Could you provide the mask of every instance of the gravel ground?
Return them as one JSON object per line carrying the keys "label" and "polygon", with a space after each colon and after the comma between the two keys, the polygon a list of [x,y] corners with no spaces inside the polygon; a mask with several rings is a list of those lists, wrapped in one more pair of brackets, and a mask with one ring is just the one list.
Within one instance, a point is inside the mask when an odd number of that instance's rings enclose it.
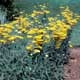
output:
{"label": "gravel ground", "polygon": [[64,76],[65,80],[80,80],[80,48],[74,48],[69,50],[72,52],[70,54],[69,63],[64,66],[65,78]]}

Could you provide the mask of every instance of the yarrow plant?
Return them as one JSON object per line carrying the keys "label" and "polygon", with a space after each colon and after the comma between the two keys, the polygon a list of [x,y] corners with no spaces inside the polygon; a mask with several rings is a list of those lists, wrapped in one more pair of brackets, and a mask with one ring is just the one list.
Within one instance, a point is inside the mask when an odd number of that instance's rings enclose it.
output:
{"label": "yarrow plant", "polygon": [[[65,7],[61,7],[62,12],[57,16],[53,17],[50,17],[49,14],[51,13],[44,4],[42,7],[42,5],[38,6],[40,7],[40,10],[33,10],[33,12],[32,13],[28,15],[27,13],[26,16],[22,15],[19,15],[21,16],[14,18],[17,19],[11,22],[12,23],[1,24],[0,27],[0,43],[4,43],[3,44],[10,42],[8,43],[13,42],[17,39],[22,39],[26,38],[27,42],[28,40],[28,45],[26,45],[26,50],[31,51],[29,52],[38,53],[36,52],[40,53],[40,50],[44,49],[42,47],[42,45],[48,43],[52,40],[53,40],[55,44],[55,48],[60,48],[60,46],[63,41],[63,40],[67,38],[68,31],[72,29],[73,26],[77,23],[80,18],[80,15],[79,17],[76,13],[75,15],[72,11],[70,11],[69,7],[63,8]],[[14,33],[16,34],[13,34]]]}
{"label": "yarrow plant", "polygon": [[[25,80],[58,80],[64,80],[61,78],[57,79],[56,76],[60,74],[61,76],[60,72],[57,72],[57,70],[55,71],[59,74],[56,75],[52,72],[55,72],[54,69],[55,65],[56,66],[55,70],[56,69],[59,67],[60,64],[62,66],[61,62],[62,62],[64,56],[67,52],[68,45],[68,41],[70,44],[69,38],[70,40],[70,34],[73,27],[80,19],[80,16],[78,14],[74,14],[69,8],[70,7],[60,7],[61,11],[61,13],[60,14],[55,16],[55,17],[50,16],[51,13],[45,5],[45,4],[40,6],[34,10],[33,10],[31,14],[27,14],[23,15],[23,12],[19,12],[22,14],[18,17],[15,17],[15,20],[11,22],[4,24],[0,24],[0,44],[4,45],[7,44],[13,44],[17,41],[21,41],[21,40],[25,41],[26,39],[25,50],[27,54],[26,55],[26,70],[28,69],[28,71],[26,71],[22,70],[22,73],[20,74],[24,74],[22,76],[20,75],[17,77],[21,76],[20,79],[23,80],[22,78],[25,77]],[[23,69],[25,68],[24,65],[22,69]],[[24,64],[23,62],[20,63]],[[16,76],[18,75],[17,73]],[[55,75],[55,79],[54,77]],[[12,80],[14,80],[13,78]]]}

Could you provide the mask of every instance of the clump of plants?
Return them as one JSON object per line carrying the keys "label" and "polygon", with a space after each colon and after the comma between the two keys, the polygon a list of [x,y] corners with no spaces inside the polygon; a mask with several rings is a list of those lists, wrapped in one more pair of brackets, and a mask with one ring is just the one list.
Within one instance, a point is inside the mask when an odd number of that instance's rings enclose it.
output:
{"label": "clump of plants", "polygon": [[[1,48],[5,49],[4,51],[3,49],[0,55],[2,61],[4,59],[3,55],[6,59],[4,64],[4,62],[1,62],[0,69],[1,73],[0,74],[2,80],[6,80],[4,79],[11,80],[48,80],[63,80],[63,65],[66,57],[68,53],[69,44],[68,43],[70,38],[70,34],[73,27],[79,21],[80,17],[79,15],[75,14],[71,11],[70,11],[69,7],[61,7],[61,12],[60,14],[55,16],[55,17],[50,16],[50,12],[45,5],[40,5],[38,8],[38,9],[33,10],[31,14],[21,15],[19,17],[15,17],[15,20],[9,23],[3,24],[0,25],[0,42]],[[16,47],[16,46],[20,44],[19,49],[21,49],[22,51],[19,55],[16,53],[11,54],[10,49],[11,47],[8,48],[8,46],[12,45]],[[7,62],[8,58],[10,60],[8,64],[6,63]],[[13,55],[13,57],[11,60],[11,56],[10,55]],[[7,56],[5,56],[5,55],[6,54],[10,54]],[[5,68],[2,66],[7,65]],[[14,55],[17,54],[18,56]],[[21,14],[23,14],[22,11]],[[22,49],[20,48],[23,48],[23,50]],[[13,67],[14,64],[14,69]],[[39,8],[40,6],[40,10]],[[18,43],[19,42],[21,43]],[[6,52],[7,50],[7,53]]]}

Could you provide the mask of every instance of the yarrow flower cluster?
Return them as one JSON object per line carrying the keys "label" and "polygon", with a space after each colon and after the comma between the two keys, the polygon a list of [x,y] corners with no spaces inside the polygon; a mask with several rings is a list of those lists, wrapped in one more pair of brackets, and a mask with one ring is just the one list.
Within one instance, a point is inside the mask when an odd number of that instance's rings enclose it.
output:
{"label": "yarrow flower cluster", "polygon": [[[69,8],[70,7],[63,8],[63,10],[61,9],[62,10],[60,14],[58,16],[52,17],[49,15],[51,13],[47,8],[46,6],[42,6],[40,5],[42,8],[39,10],[33,10],[32,13],[28,15],[28,13],[26,16],[22,15],[18,16],[20,17],[15,17],[15,20],[9,23],[4,24],[0,24],[0,43],[3,44],[9,43],[13,43],[16,41],[14,40],[22,39],[26,39],[28,43],[25,47],[27,51],[31,52],[32,53],[40,53],[43,48],[43,44],[46,44],[49,43],[52,39],[55,43],[55,48],[58,48],[56,49],[60,48],[60,46],[64,39],[66,39],[68,31],[68,30],[72,29],[73,26],[77,23],[80,18],[80,16],[76,14],[73,14],[72,10],[71,12]],[[60,19],[58,18],[63,17]]]}

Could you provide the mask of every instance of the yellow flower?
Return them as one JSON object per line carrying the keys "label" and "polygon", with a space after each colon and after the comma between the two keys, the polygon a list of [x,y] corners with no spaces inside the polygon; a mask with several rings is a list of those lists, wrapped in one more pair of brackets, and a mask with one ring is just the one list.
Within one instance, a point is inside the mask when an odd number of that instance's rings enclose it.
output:
{"label": "yellow flower", "polygon": [[7,39],[10,41],[13,41],[17,38],[15,36],[11,36]]}
{"label": "yellow flower", "polygon": [[54,27],[50,27],[51,28],[47,29],[53,31],[57,29]]}
{"label": "yellow flower", "polygon": [[49,22],[50,21],[54,21],[54,18],[52,17],[48,17]]}
{"label": "yellow flower", "polygon": [[5,28],[11,29],[15,28],[9,23],[8,24],[4,24]]}
{"label": "yellow flower", "polygon": [[44,40],[44,43],[47,43],[51,40]]}
{"label": "yellow flower", "polygon": [[60,37],[58,38],[62,40],[66,39],[66,36],[62,36]]}
{"label": "yellow flower", "polygon": [[32,38],[32,35],[27,35],[27,38]]}
{"label": "yellow flower", "polygon": [[38,39],[40,40],[36,40],[36,44],[41,45],[42,45],[43,41],[42,39]]}
{"label": "yellow flower", "polygon": [[28,45],[27,47],[26,45],[26,49],[31,51],[33,47],[32,45]]}
{"label": "yellow flower", "polygon": [[45,35],[46,38],[49,39],[50,39],[50,36],[49,35]]}
{"label": "yellow flower", "polygon": [[68,20],[68,22],[71,26],[77,23],[77,20],[75,19],[71,19],[73,20]]}
{"label": "yellow flower", "polygon": [[39,32],[37,33],[46,33],[45,29],[41,29],[37,31]]}
{"label": "yellow flower", "polygon": [[0,35],[4,36],[8,35],[8,33],[3,33]]}
{"label": "yellow flower", "polygon": [[32,29],[33,30],[28,31],[27,35],[28,34],[35,34],[36,32],[36,31]]}
{"label": "yellow flower", "polygon": [[43,42],[44,43],[48,43],[49,42],[51,37],[47,34],[46,36],[45,34],[45,38]]}
{"label": "yellow flower", "polygon": [[4,36],[3,34],[3,38],[9,38],[9,34],[5,34]]}
{"label": "yellow flower", "polygon": [[56,45],[55,43],[56,49],[59,49],[62,41],[60,40],[56,41]]}
{"label": "yellow flower", "polygon": [[12,32],[12,29],[6,28],[3,30],[8,33]]}
{"label": "yellow flower", "polygon": [[6,40],[0,40],[0,43],[6,43]]}
{"label": "yellow flower", "polygon": [[14,36],[19,39],[23,39],[23,37],[21,36]]}
{"label": "yellow flower", "polygon": [[44,10],[44,13],[49,14],[51,12],[48,10]]}
{"label": "yellow flower", "polygon": [[53,36],[54,39],[59,39],[59,36],[55,34]]}
{"label": "yellow flower", "polygon": [[72,44],[69,44],[69,47],[72,48],[73,47]]}
{"label": "yellow flower", "polygon": [[24,28],[20,30],[21,32],[26,33],[28,31]]}
{"label": "yellow flower", "polygon": [[40,45],[43,43],[43,38],[42,40],[43,35],[36,35],[38,36],[34,36],[34,42],[35,40],[37,44]]}
{"label": "yellow flower", "polygon": [[37,48],[42,49],[42,46],[37,46]]}
{"label": "yellow flower", "polygon": [[40,50],[36,49],[34,49],[33,53],[40,53]]}
{"label": "yellow flower", "polygon": [[42,48],[43,47],[37,44],[35,44],[35,48],[40,49],[41,51]]}
{"label": "yellow flower", "polygon": [[31,17],[35,17],[37,15],[33,13],[32,15],[31,13]]}
{"label": "yellow flower", "polygon": [[36,40],[38,40],[42,39],[43,35],[38,35],[34,36],[35,41]]}
{"label": "yellow flower", "polygon": [[36,43],[36,41],[34,40],[32,40],[32,43]]}

